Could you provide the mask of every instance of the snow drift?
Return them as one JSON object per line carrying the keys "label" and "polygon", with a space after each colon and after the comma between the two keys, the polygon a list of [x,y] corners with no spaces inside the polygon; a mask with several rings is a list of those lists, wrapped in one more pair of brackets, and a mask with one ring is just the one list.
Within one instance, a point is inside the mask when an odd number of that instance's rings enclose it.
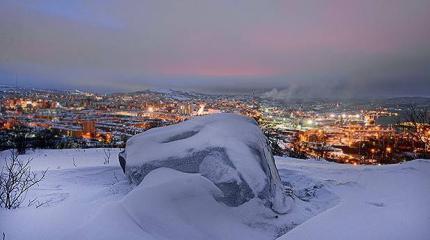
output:
{"label": "snow drift", "polygon": [[[430,191],[422,191],[430,188],[430,160],[416,160],[400,164],[376,166],[356,166],[309,159],[275,158],[282,182],[293,187],[295,197],[294,206],[287,214],[279,215],[264,205],[264,201],[257,197],[237,207],[230,207],[216,199],[223,195],[222,191],[211,181],[200,173],[185,173],[169,168],[159,168],[149,173],[138,186],[131,186],[116,160],[104,165],[104,149],[80,149],[44,150],[37,149],[19,157],[32,159],[31,168],[37,172],[49,168],[46,179],[28,192],[28,198],[48,203],[40,207],[27,206],[11,211],[0,208],[0,231],[5,233],[5,239],[23,240],[34,239],[56,240],[61,239],[116,240],[183,239],[228,240],[245,239],[249,240],[298,239],[405,239],[428,240],[430,221]],[[0,152],[0,160],[8,156],[8,151]]]}
{"label": "snow drift", "polygon": [[[168,168],[158,168],[147,175],[140,184],[128,194],[120,202],[107,205],[89,224],[85,224],[83,228],[67,237],[65,239],[97,239],[160,240],[173,239],[177,240],[204,239],[273,239],[271,232],[265,228],[277,226],[273,221],[274,217],[269,213],[268,208],[262,207],[259,202],[253,200],[238,207],[229,207],[216,201],[215,198],[223,193],[210,181],[199,174],[185,173]],[[265,224],[250,222],[256,218]]]}
{"label": "snow drift", "polygon": [[239,206],[252,199],[257,198],[263,201],[265,206],[281,214],[285,213],[291,208],[292,200],[285,192],[265,137],[254,120],[243,116],[225,113],[195,118],[172,126],[152,129],[129,139],[125,151],[119,155],[121,165],[125,173],[133,183],[138,184],[153,170],[164,167],[187,173],[198,173],[210,181],[223,193],[215,196],[216,200],[230,206]]}

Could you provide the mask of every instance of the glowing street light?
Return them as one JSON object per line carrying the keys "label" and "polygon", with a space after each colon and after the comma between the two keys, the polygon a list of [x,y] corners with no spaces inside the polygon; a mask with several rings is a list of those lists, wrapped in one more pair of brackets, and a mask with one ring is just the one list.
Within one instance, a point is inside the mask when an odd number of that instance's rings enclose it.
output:
{"label": "glowing street light", "polygon": [[391,153],[392,150],[391,147],[387,147],[386,150],[387,153]]}

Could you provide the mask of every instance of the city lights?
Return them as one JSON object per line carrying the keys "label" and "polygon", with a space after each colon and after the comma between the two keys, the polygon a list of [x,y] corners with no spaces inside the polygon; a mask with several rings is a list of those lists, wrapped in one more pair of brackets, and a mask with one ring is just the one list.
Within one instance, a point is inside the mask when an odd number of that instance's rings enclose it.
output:
{"label": "city lights", "polygon": [[36,130],[47,129],[72,145],[77,144],[85,145],[89,147],[106,145],[123,146],[126,139],[133,135],[154,127],[165,126],[189,119],[195,116],[225,112],[241,114],[254,118],[277,150],[275,154],[283,155],[294,154],[311,158],[324,158],[331,161],[363,164],[394,163],[413,155],[423,154],[430,151],[430,125],[419,124],[415,134],[405,130],[415,127],[411,122],[404,122],[397,126],[377,124],[377,119],[397,116],[396,112],[387,108],[370,107],[358,109],[352,103],[351,108],[340,108],[343,104],[334,113],[332,102],[320,103],[285,105],[253,97],[217,96],[209,97],[205,95],[190,98],[178,99],[154,92],[149,91],[140,93],[111,95],[98,95],[93,93],[65,94],[61,92],[40,94],[39,92],[30,92],[20,99],[13,94],[2,99],[2,113],[0,117],[0,127],[11,134],[20,126]]}

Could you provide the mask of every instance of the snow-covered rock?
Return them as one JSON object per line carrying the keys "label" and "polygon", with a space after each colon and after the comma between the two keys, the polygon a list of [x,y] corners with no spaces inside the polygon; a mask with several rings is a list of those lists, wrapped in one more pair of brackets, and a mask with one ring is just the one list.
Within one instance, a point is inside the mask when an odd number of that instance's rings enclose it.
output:
{"label": "snow-covered rock", "polygon": [[238,206],[254,198],[262,199],[265,205],[271,208],[278,213],[286,213],[292,205],[292,199],[286,194],[277,171],[272,154],[267,144],[267,140],[254,120],[243,116],[225,113],[199,117],[171,126],[152,129],[129,139],[125,151],[119,157],[125,173],[133,183],[139,184],[147,174],[156,169],[164,167],[187,173],[199,173],[210,181],[221,190],[222,194],[215,197],[218,201],[222,202],[229,206]]}

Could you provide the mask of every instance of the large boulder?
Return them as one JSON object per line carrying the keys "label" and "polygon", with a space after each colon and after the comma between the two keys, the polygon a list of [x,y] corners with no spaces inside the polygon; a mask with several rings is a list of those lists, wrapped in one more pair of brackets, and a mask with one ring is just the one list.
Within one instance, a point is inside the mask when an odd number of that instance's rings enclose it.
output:
{"label": "large boulder", "polygon": [[254,198],[260,198],[266,206],[278,213],[286,213],[291,206],[291,198],[287,195],[281,182],[270,150],[267,144],[267,140],[254,120],[240,115],[224,113],[194,118],[178,124],[160,128],[155,128],[134,136],[127,141],[126,150],[119,155],[121,166],[132,183],[139,184],[147,174],[156,169],[164,167],[187,173],[199,173],[210,181],[221,190],[222,194],[215,199],[229,206],[238,206]]}

